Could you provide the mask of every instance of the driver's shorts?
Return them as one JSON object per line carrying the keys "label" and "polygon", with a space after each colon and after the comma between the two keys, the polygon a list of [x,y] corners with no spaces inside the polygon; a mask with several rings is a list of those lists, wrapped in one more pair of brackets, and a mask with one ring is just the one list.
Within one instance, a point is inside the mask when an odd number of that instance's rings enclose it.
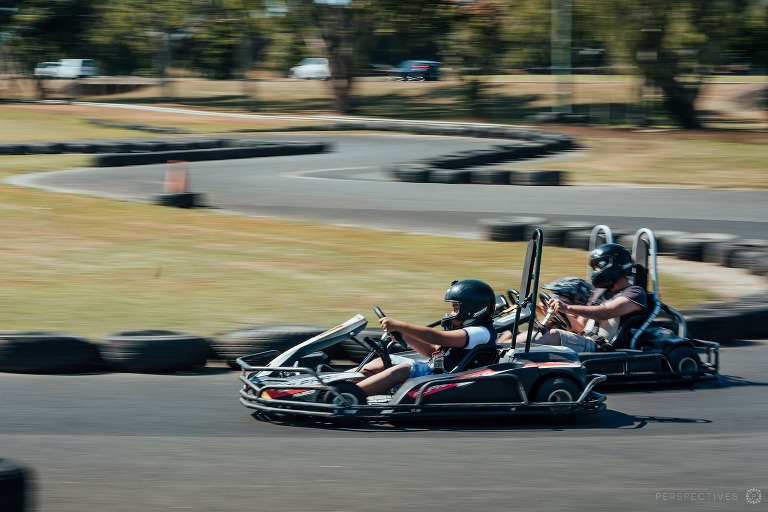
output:
{"label": "driver's shorts", "polygon": [[560,337],[561,345],[577,352],[595,352],[597,349],[597,345],[594,340],[584,336],[567,331],[560,331]]}
{"label": "driver's shorts", "polygon": [[418,377],[433,374],[433,369],[427,362],[415,360],[394,354],[390,356],[393,367],[404,364],[411,366],[409,377],[410,378]]}

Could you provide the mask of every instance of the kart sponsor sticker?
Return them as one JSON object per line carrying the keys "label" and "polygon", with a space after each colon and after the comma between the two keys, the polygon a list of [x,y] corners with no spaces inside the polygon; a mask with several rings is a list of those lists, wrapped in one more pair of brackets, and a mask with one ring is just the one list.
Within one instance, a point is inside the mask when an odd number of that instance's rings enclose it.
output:
{"label": "kart sponsor sticker", "polygon": [[524,367],[537,367],[542,368],[565,367],[573,367],[573,368],[581,366],[581,362],[544,362],[540,363],[530,362],[524,365]]}
{"label": "kart sponsor sticker", "polygon": [[[428,387],[423,393],[423,396],[427,396],[449,389],[465,386],[472,382],[451,382],[451,383],[436,385]],[[496,371],[489,369],[485,369],[480,371],[474,372],[457,377],[460,379],[467,379],[477,377],[492,375],[496,374]],[[406,395],[415,400],[421,393],[417,390],[411,390]]]}

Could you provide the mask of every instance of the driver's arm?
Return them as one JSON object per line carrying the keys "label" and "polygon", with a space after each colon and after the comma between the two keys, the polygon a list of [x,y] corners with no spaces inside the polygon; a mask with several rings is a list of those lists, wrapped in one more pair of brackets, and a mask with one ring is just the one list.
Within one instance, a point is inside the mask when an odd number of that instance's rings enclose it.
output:
{"label": "driver's arm", "polygon": [[569,305],[561,300],[554,298],[549,301],[549,307],[559,312],[574,314],[589,319],[604,321],[623,316],[642,309],[641,305],[632,301],[625,297],[619,296],[601,305]]}
{"label": "driver's arm", "polygon": [[379,320],[381,326],[388,332],[399,332],[407,344],[422,355],[429,356],[434,352],[443,347],[464,347],[467,342],[467,333],[462,329],[447,331],[440,331],[433,328],[401,321],[388,317],[384,317]]}

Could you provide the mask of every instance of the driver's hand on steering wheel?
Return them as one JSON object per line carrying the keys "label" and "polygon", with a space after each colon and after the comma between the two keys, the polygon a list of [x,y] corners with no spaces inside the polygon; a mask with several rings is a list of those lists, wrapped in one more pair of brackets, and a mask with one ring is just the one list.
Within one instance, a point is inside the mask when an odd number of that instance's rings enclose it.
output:
{"label": "driver's hand on steering wheel", "polygon": [[569,307],[567,303],[557,298],[551,298],[548,302],[548,308],[555,312],[566,313],[569,311]]}
{"label": "driver's hand on steering wheel", "polygon": [[392,318],[388,317],[383,317],[379,319],[380,326],[386,331],[389,332],[398,331],[397,327],[398,321]]}

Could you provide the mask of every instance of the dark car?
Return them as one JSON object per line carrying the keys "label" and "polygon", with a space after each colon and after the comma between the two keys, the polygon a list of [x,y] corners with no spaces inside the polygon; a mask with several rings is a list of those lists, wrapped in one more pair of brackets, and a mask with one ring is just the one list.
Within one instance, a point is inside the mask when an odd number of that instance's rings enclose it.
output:
{"label": "dark car", "polygon": [[388,77],[390,80],[403,81],[434,81],[439,80],[441,62],[422,60],[407,60],[402,62],[395,67],[389,70]]}

